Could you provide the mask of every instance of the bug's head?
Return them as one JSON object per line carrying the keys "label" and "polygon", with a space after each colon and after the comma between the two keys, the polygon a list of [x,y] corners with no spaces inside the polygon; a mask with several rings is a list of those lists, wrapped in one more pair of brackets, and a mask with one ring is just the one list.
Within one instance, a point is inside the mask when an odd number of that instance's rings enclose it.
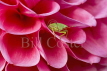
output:
{"label": "bug's head", "polygon": [[58,32],[59,31],[58,27],[56,23],[51,23],[53,24],[49,24],[48,27],[49,29],[55,32]]}

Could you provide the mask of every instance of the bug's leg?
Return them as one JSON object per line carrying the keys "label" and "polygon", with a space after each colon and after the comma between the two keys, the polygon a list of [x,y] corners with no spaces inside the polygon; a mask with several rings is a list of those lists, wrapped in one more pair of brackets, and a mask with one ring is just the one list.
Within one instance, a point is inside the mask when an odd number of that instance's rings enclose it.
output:
{"label": "bug's leg", "polygon": [[55,33],[53,29],[52,30],[54,37],[55,40]]}
{"label": "bug's leg", "polygon": [[64,30],[59,32],[63,34],[61,35],[60,36],[60,40],[62,36],[67,35],[68,31],[69,30]]}
{"label": "bug's leg", "polygon": [[64,36],[66,34],[65,30],[64,32],[59,32],[64,34],[60,35],[60,37]]}
{"label": "bug's leg", "polygon": [[66,38],[68,34],[68,30],[66,30]]}

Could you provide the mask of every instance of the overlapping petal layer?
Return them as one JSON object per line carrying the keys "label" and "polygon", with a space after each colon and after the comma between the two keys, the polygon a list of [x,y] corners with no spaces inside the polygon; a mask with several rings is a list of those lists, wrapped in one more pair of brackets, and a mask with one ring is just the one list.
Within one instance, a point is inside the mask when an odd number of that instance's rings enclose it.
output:
{"label": "overlapping petal layer", "polygon": [[[36,0],[35,1],[34,0],[30,1],[31,3],[30,4],[28,0],[25,0],[23,1],[23,0],[20,1],[23,2],[21,3],[22,6],[21,7],[22,9],[21,9],[23,14],[25,14],[25,15],[36,16],[36,17],[43,17],[43,16],[48,16],[53,14],[59,11],[60,8],[59,4],[53,1],[47,1],[47,0],[44,0],[44,1],[39,1],[39,0],[36,1]],[[24,3],[22,4],[22,3]],[[33,1],[34,1],[34,2]],[[24,5],[23,4],[24,4]],[[26,7],[27,6],[27,7]],[[29,9],[30,8],[30,9]]]}
{"label": "overlapping petal layer", "polygon": [[[98,23],[96,27],[85,29],[87,36],[87,41],[83,44],[83,48],[90,52],[90,53],[103,57],[107,57],[107,51],[106,53],[107,46],[106,42],[107,42],[106,38],[107,36],[106,30],[107,26],[106,23],[106,19],[101,19],[103,20],[98,20]],[[96,49],[97,49],[97,50],[96,51]]]}
{"label": "overlapping petal layer", "polygon": [[65,8],[69,8],[69,7],[82,4],[88,0],[54,0],[59,3],[61,7],[61,9]]}
{"label": "overlapping petal layer", "polygon": [[107,0],[87,0],[87,2],[82,5],[81,5],[83,9],[87,10],[88,11],[96,18],[102,18],[107,17],[107,13],[105,12],[107,12],[107,8],[104,6],[107,4]]}
{"label": "overlapping petal layer", "polygon": [[0,20],[1,24],[0,23],[1,28],[8,32],[8,33],[15,34],[20,34],[18,35],[25,34],[29,34],[35,32],[40,29],[41,25],[41,21],[37,18],[33,17],[30,17],[20,14],[17,10],[13,9],[9,9],[5,10],[2,14],[1,16],[0,14],[0,17],[3,19]]}
{"label": "overlapping petal layer", "polygon": [[[0,0],[0,53],[0,70],[7,71],[107,71],[107,41],[106,37],[107,37],[106,31],[107,27],[107,16],[106,11],[107,13],[107,8],[104,6],[107,4],[107,0]],[[55,25],[50,28],[49,29],[50,24],[55,24],[56,22],[56,25]],[[58,23],[62,25],[64,25],[59,27],[58,27]]]}
{"label": "overlapping petal layer", "polygon": [[44,56],[46,60],[49,65],[56,68],[60,68],[64,66],[66,64],[67,60],[67,53],[64,47],[62,42],[56,38],[55,40],[54,37],[51,33],[48,32],[50,31],[44,30],[46,31],[42,31],[40,32],[41,42],[41,47],[38,47],[44,52]]}
{"label": "overlapping petal layer", "polygon": [[16,35],[8,34],[4,34],[1,38],[1,54],[2,52],[4,59],[5,57],[5,60],[12,64],[19,66],[26,66],[24,67],[29,66],[33,66],[37,64],[39,62],[40,56],[39,52],[36,46],[33,46],[32,42],[24,35]]}

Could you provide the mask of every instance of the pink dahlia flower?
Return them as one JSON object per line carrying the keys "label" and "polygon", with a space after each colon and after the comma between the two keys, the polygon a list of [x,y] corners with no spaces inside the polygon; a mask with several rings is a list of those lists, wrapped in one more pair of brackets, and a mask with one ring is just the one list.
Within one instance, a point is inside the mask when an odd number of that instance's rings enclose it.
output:
{"label": "pink dahlia flower", "polygon": [[0,71],[107,71],[107,50],[106,52],[107,46],[106,41],[107,33],[106,35],[107,23],[107,8],[104,6],[107,4],[107,0],[0,0]]}

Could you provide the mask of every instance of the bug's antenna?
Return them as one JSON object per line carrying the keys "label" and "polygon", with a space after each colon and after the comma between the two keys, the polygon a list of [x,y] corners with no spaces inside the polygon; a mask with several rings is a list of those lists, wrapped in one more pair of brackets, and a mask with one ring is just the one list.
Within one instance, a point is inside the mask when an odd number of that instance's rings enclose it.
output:
{"label": "bug's antenna", "polygon": [[58,22],[54,19],[50,19],[52,20],[49,20],[47,24],[48,24],[48,25],[53,23],[57,23]]}

